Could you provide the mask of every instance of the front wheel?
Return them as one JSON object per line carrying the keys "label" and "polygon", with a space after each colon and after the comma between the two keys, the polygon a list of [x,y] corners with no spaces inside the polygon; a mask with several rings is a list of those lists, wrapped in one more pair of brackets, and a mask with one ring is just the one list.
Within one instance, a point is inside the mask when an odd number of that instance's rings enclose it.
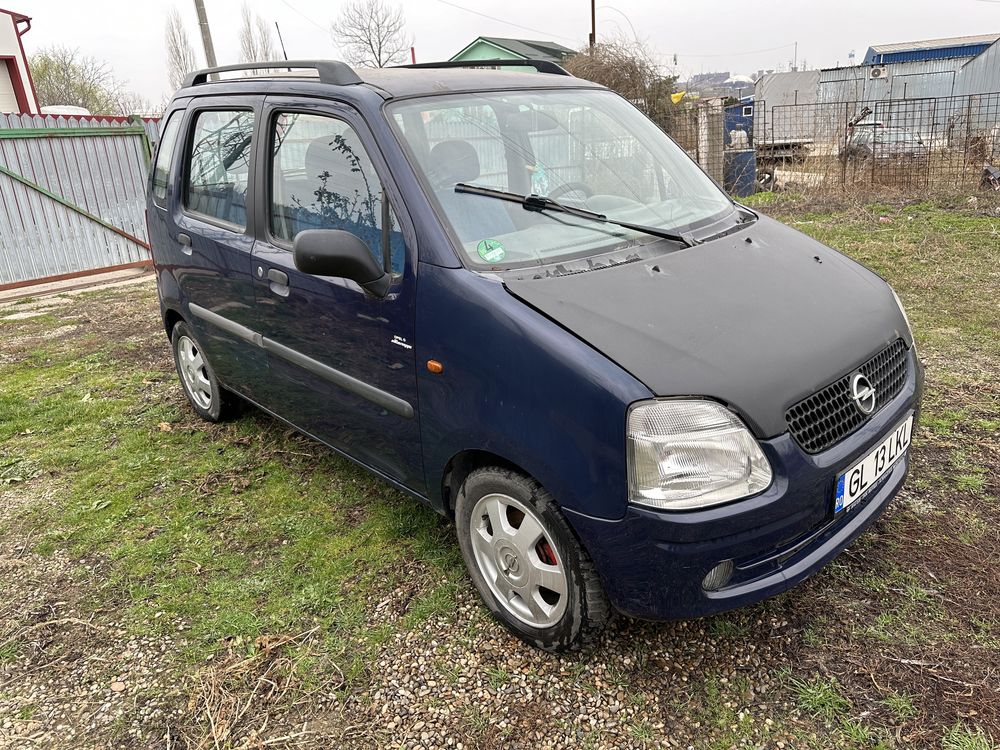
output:
{"label": "front wheel", "polygon": [[507,469],[489,467],[471,471],[460,489],[456,501],[456,523],[461,551],[473,582],[487,606],[508,629],[531,645],[551,652],[577,649],[598,635],[609,619],[610,607],[592,562],[575,536],[550,495],[534,480]]}

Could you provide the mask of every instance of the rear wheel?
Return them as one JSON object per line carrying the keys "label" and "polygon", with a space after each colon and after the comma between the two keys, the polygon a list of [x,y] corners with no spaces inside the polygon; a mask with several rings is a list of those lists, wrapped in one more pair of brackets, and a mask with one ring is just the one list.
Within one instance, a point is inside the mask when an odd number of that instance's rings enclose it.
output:
{"label": "rear wheel", "polygon": [[171,340],[175,363],[184,392],[195,411],[205,420],[215,422],[227,419],[234,415],[237,409],[236,397],[222,388],[204,352],[186,323],[178,321],[171,332]]}
{"label": "rear wheel", "polygon": [[610,608],[591,560],[578,541],[550,495],[536,481],[510,470],[490,466],[471,472],[460,489],[456,501],[456,522],[461,550],[473,582],[490,610],[511,631],[530,644],[546,650],[559,651],[578,648],[596,636],[609,619]]}

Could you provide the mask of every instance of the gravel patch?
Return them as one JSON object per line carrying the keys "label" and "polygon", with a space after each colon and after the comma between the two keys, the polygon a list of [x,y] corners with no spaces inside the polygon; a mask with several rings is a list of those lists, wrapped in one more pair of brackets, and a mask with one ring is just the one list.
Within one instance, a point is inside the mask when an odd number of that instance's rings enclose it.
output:
{"label": "gravel patch", "polygon": [[101,587],[101,568],[61,553],[39,556],[7,544],[0,547],[0,580],[5,581],[3,602],[0,606],[0,748],[123,747],[154,747],[171,717],[180,715],[184,697],[177,684],[176,652],[186,644],[182,636],[136,637],[109,611],[94,607],[88,595]]}

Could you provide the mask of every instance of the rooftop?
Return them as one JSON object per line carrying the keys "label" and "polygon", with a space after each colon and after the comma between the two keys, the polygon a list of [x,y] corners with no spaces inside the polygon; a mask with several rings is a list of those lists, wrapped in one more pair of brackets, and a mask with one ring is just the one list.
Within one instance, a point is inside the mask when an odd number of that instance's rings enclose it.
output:
{"label": "rooftop", "polygon": [[869,50],[877,54],[884,54],[903,51],[939,49],[944,48],[984,45],[991,45],[1000,39],[1000,34],[986,34],[979,35],[945,38],[898,43],[874,45]]}
{"label": "rooftop", "polygon": [[18,12],[0,8],[0,14],[12,16],[15,22],[24,21],[29,21],[32,19],[30,17],[24,14]]}
{"label": "rooftop", "polygon": [[540,59],[560,62],[577,51],[554,42],[546,41],[481,36],[465,47],[451,59],[457,58],[477,42],[481,40],[504,49],[526,59]]}

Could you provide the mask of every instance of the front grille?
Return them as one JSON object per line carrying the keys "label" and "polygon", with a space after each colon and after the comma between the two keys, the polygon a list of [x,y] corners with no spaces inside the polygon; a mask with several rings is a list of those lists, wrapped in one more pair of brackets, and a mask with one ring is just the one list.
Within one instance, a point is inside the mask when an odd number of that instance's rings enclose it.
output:
{"label": "front grille", "polygon": [[[831,447],[850,434],[871,417],[858,409],[850,393],[850,377],[854,371],[794,405],[786,411],[785,417],[791,433],[800,446],[808,453],[818,453]],[[869,380],[876,392],[876,400],[873,414],[898,394],[907,377],[907,347],[902,339],[898,339],[856,369]]]}

